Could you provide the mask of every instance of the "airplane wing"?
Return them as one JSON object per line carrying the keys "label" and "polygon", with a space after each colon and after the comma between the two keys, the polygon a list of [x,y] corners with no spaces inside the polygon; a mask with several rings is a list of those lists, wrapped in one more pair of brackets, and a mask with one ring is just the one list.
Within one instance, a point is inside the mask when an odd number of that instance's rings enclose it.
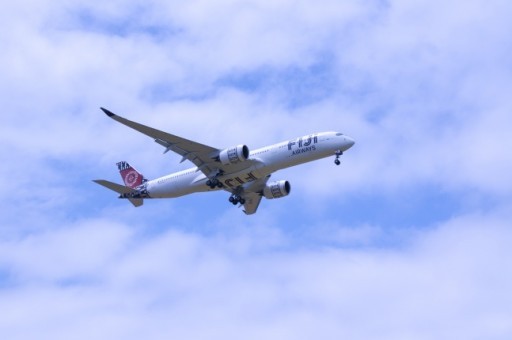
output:
{"label": "airplane wing", "polygon": [[248,215],[250,215],[256,213],[262,199],[262,195],[258,193],[252,192],[244,194],[245,203],[244,204],[244,213]]}
{"label": "airplane wing", "polygon": [[268,176],[246,184],[246,185],[242,186],[242,190],[241,195],[245,200],[244,207],[244,212],[248,215],[255,214],[261,202],[263,195],[263,191],[266,184],[270,177],[270,174]]}
{"label": "airplane wing", "polygon": [[148,136],[154,139],[159,144],[166,148],[165,152],[172,151],[182,156],[182,162],[188,160],[193,163],[207,176],[218,169],[224,170],[222,164],[215,161],[216,156],[218,156],[221,150],[189,140],[137,123],[119,116],[104,108],[100,109],[111,118]]}

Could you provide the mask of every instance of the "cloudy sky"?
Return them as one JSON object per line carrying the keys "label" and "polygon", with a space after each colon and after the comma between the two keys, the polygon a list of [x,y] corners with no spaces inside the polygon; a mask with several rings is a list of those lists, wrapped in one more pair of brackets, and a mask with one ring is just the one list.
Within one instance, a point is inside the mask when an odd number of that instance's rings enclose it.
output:
{"label": "cloudy sky", "polygon": [[[10,339],[512,339],[512,138],[509,131],[512,124],[512,3],[504,0],[434,1],[421,0],[315,1],[284,0],[142,1],[23,0],[3,4],[0,13],[0,103],[3,111],[0,127],[0,184],[3,189],[0,230],[0,338]],[[226,193],[198,194],[172,200],[150,201],[137,210],[90,180],[100,178],[121,182],[114,163],[125,159],[151,179],[190,166],[142,135],[112,121],[99,110],[100,106],[142,123],[219,148],[244,143],[253,149],[315,131],[336,130],[352,136],[357,144],[342,157],[342,165],[336,168],[331,158],[279,172],[273,178],[290,180],[293,194],[280,200],[263,201],[257,214],[249,217],[228,203]]]}

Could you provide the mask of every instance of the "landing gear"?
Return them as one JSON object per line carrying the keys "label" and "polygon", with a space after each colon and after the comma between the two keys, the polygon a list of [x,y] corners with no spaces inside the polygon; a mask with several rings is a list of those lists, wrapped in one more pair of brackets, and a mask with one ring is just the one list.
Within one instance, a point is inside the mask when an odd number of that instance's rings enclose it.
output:
{"label": "landing gear", "polygon": [[242,205],[246,203],[245,199],[237,195],[233,194],[231,197],[230,195],[229,202],[231,202],[233,205],[242,204]]}
{"label": "landing gear", "polygon": [[343,153],[341,150],[337,150],[335,153],[336,157],[334,163],[338,166],[339,166],[341,162],[340,163],[339,157],[344,154]]}
{"label": "landing gear", "polygon": [[218,188],[222,188],[224,185],[220,182],[218,178],[222,176],[224,173],[222,170],[218,169],[216,170],[212,174],[211,173],[209,178],[206,182],[206,185],[212,189]]}
{"label": "landing gear", "polygon": [[223,185],[217,178],[214,178],[207,180],[206,185],[213,189],[217,187],[218,188],[222,188],[223,186]]}

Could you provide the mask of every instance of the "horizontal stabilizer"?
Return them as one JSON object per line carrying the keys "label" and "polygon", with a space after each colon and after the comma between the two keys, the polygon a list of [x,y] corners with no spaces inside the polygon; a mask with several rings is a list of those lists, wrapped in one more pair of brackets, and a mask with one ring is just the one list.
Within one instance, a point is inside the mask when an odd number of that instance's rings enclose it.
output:
{"label": "horizontal stabilizer", "polygon": [[[130,188],[119,184],[104,180],[92,180],[96,183],[101,185],[122,195],[123,194],[128,194],[134,191]],[[128,200],[136,207],[140,207],[143,203],[143,199],[137,198],[128,198]]]}
{"label": "horizontal stabilizer", "polygon": [[133,191],[131,188],[115,183],[109,181],[103,180],[92,180],[95,182],[103,186],[120,194],[127,194]]}

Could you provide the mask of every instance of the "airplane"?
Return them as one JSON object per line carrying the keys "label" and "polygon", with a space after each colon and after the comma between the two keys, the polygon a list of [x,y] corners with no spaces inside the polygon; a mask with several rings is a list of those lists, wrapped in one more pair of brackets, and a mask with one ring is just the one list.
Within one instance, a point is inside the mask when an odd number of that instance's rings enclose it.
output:
{"label": "airplane", "polygon": [[174,198],[194,193],[224,190],[230,193],[229,202],[236,206],[243,206],[245,214],[250,215],[256,212],[263,197],[267,199],[276,199],[288,196],[292,188],[288,180],[269,181],[271,174],[279,170],[335,155],[335,164],[340,165],[340,155],[354,145],[355,141],[350,137],[338,132],[327,132],[315,133],[268,146],[252,151],[244,144],[221,149],[205,145],[134,122],[113,113],[105,108],[100,108],[106,115],[114,120],[146,135],[165,148],[164,154],[171,150],[181,156],[181,163],[187,160],[193,163],[195,167],[151,180],[147,179],[126,161],[118,162],[117,166],[125,186],[104,180],[93,180],[97,183],[118,193],[120,198],[129,200],[134,207],[142,206],[144,199]]}

